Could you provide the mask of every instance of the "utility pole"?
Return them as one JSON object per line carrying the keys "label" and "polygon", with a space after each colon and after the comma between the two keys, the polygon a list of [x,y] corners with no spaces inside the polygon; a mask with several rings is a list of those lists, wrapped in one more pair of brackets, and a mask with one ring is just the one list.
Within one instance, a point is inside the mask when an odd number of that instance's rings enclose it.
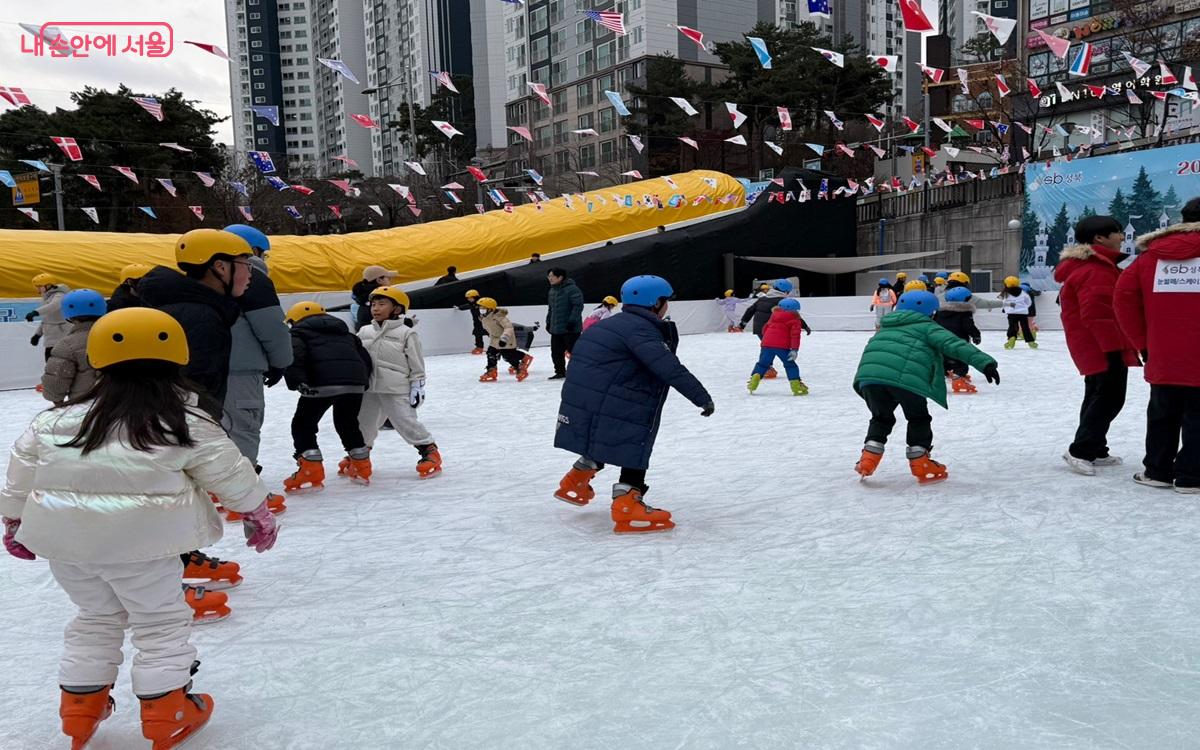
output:
{"label": "utility pole", "polygon": [[48,165],[53,173],[57,218],[58,231],[65,231],[64,211],[62,200],[62,196],[61,173],[63,165],[52,163]]}

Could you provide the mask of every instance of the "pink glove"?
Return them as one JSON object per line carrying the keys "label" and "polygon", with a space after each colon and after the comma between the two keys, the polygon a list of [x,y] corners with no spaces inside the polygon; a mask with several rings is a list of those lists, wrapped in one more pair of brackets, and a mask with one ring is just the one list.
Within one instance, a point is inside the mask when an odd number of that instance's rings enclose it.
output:
{"label": "pink glove", "polygon": [[248,547],[253,547],[257,552],[262,553],[272,548],[276,540],[278,528],[275,520],[265,501],[252,511],[243,514],[243,528]]}
{"label": "pink glove", "polygon": [[12,519],[5,517],[3,520],[5,531],[4,530],[3,541],[4,545],[9,554],[20,559],[27,560],[33,560],[37,559],[35,555],[22,544],[15,540],[15,535],[21,524],[21,519]]}

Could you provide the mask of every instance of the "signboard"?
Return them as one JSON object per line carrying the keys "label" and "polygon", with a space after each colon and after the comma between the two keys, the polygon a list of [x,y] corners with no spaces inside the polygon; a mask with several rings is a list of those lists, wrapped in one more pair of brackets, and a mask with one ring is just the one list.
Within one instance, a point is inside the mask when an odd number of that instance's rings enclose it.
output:
{"label": "signboard", "polygon": [[40,203],[40,185],[37,173],[24,173],[13,177],[17,187],[12,188],[12,205],[17,206],[26,206]]}

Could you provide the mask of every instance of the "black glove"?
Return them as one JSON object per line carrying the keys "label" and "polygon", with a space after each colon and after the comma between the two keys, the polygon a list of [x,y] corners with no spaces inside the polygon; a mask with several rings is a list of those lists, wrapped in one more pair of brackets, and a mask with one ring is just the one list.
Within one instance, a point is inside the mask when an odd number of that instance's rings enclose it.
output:
{"label": "black glove", "polygon": [[36,346],[38,345],[41,339],[41,334],[34,334],[30,340],[31,345]]}
{"label": "black glove", "polygon": [[701,415],[703,417],[708,417],[712,415],[715,410],[715,406],[713,402],[709,402],[702,408]]}
{"label": "black glove", "polygon": [[982,371],[986,379],[989,383],[1000,384],[1000,379],[997,366],[995,363],[991,363]]}
{"label": "black glove", "polygon": [[1109,369],[1117,369],[1125,367],[1123,352],[1119,351],[1106,352],[1106,356]]}
{"label": "black glove", "polygon": [[32,322],[36,318],[38,314],[36,310],[28,312],[25,318],[25,322]]}
{"label": "black glove", "polygon": [[270,367],[264,376],[264,383],[267,388],[273,387],[275,385],[283,378],[284,372],[284,368]]}

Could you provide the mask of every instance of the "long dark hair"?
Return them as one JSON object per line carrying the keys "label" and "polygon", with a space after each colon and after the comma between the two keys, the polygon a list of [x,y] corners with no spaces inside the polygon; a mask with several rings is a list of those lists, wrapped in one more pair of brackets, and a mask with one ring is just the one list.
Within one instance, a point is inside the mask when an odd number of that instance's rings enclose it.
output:
{"label": "long dark hair", "polygon": [[187,425],[187,413],[205,416],[187,407],[186,399],[192,389],[182,375],[182,368],[170,362],[142,360],[115,364],[100,371],[96,384],[86,393],[65,403],[63,407],[90,401],[90,407],[81,424],[78,434],[60,447],[78,447],[85,455],[103,446],[115,436],[124,441],[137,451],[148,452],[159,446],[193,447],[194,443]]}

